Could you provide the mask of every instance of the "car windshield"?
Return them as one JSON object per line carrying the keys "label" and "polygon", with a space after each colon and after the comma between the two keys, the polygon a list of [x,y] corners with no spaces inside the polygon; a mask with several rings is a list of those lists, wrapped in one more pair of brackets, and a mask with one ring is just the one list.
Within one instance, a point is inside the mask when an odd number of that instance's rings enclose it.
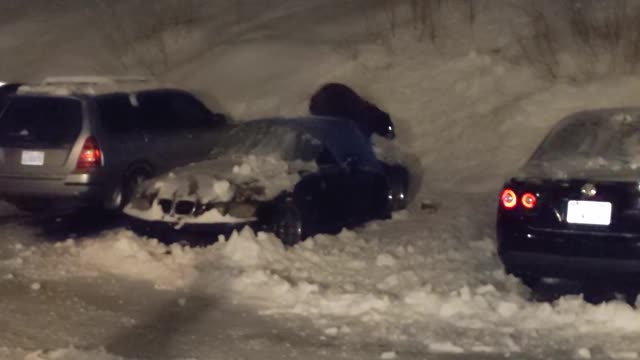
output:
{"label": "car windshield", "polygon": [[251,155],[275,157],[287,161],[301,160],[306,161],[314,161],[323,149],[322,143],[300,128],[288,126],[285,124],[266,121],[255,121],[237,125],[225,132],[221,132],[220,137],[210,154],[209,158],[231,157]]}
{"label": "car windshield", "polygon": [[607,111],[578,113],[562,121],[549,135],[531,158],[528,165],[560,166],[569,169],[633,169],[640,168],[640,114],[631,112],[619,111],[615,112]]}

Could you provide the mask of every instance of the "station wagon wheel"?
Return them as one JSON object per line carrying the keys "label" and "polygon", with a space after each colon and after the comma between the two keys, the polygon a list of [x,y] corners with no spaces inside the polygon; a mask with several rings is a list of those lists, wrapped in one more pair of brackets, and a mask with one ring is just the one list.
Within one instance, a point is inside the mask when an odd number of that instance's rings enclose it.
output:
{"label": "station wagon wheel", "polygon": [[137,170],[125,176],[120,187],[113,192],[112,197],[107,205],[107,208],[120,211],[128,204],[132,197],[137,186],[150,177],[147,171],[141,170]]}
{"label": "station wagon wheel", "polygon": [[285,246],[292,246],[303,240],[303,232],[302,219],[299,210],[290,204],[286,204],[276,209],[272,222],[272,232],[282,241]]}

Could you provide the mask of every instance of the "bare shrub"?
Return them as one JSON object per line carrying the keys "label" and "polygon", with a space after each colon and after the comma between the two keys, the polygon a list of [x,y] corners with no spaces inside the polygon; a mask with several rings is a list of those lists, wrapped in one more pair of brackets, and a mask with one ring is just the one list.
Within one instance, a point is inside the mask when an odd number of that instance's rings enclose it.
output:
{"label": "bare shrub", "polygon": [[555,43],[556,36],[549,20],[549,16],[545,13],[545,9],[541,7],[539,1],[531,0],[528,4],[519,8],[524,12],[528,18],[532,29],[530,37],[518,36],[517,41],[525,57],[533,64],[541,65],[545,73],[549,76],[554,79],[558,77],[558,68],[559,64],[558,59],[557,45]]}
{"label": "bare shrub", "polygon": [[[567,0],[554,2],[532,0],[520,7],[528,20],[530,31],[519,37],[518,42],[527,59],[535,65],[541,66],[548,75],[556,79],[562,72],[570,71],[572,77],[588,78],[606,73],[627,73],[636,71],[640,60],[640,3],[626,0],[609,0],[605,2],[596,0]],[[571,69],[562,69],[560,58],[560,50],[574,59]]]}
{"label": "bare shrub", "polygon": [[[156,76],[168,70],[173,62],[171,48],[175,41],[169,32],[180,28],[186,28],[198,20],[199,8],[203,2],[199,0],[192,0],[182,1],[178,0],[153,2],[141,0],[137,1],[126,1],[98,0],[100,14],[105,16],[109,23],[104,26],[104,38],[110,46],[116,59],[124,70],[128,70],[132,68],[142,68],[152,76]],[[145,13],[144,17],[131,18],[130,13],[138,14]]]}

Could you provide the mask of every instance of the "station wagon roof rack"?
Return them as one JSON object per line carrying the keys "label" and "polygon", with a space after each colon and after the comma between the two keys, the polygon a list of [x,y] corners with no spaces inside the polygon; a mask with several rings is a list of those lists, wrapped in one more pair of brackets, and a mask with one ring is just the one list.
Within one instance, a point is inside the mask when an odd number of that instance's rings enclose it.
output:
{"label": "station wagon roof rack", "polygon": [[18,94],[40,94],[64,96],[85,94],[90,95],[96,95],[117,92],[133,92],[150,89],[158,88],[160,84],[156,81],[142,76],[61,76],[59,77],[46,77],[40,84],[30,85],[23,85],[18,90]]}

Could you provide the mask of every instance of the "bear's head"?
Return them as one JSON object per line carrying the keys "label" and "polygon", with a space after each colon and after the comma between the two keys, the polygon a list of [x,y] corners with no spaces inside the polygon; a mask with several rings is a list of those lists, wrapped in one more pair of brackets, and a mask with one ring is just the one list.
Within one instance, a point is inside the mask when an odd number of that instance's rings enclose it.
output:
{"label": "bear's head", "polygon": [[371,132],[387,139],[392,140],[396,137],[395,130],[393,123],[390,118],[389,114],[379,109],[375,108],[375,110],[370,112],[369,125]]}

